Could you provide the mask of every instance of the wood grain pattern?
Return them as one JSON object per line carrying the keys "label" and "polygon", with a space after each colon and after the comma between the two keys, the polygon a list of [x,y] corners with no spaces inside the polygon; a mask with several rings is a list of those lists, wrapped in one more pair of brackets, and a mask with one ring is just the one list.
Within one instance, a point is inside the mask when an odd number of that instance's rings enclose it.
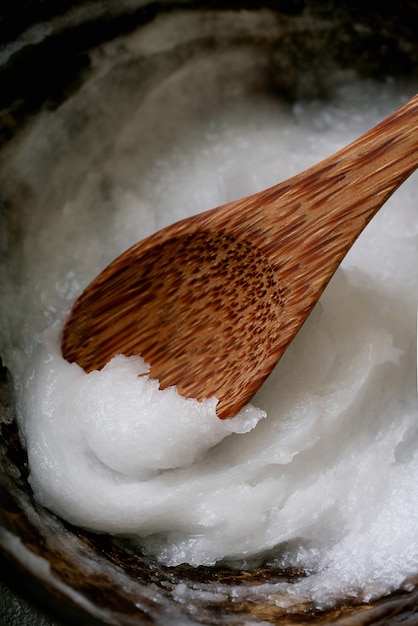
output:
{"label": "wood grain pattern", "polygon": [[63,331],[62,346],[63,356],[69,361],[75,361],[87,371],[101,368],[116,354],[141,354],[151,366],[151,376],[159,379],[161,388],[176,384],[181,394],[199,399],[215,395],[219,400],[217,412],[220,418],[232,417],[250,400],[270,373],[314,306],[336,269],[362,230],[388,198],[418,166],[418,94],[387,119],[344,149],[304,172],[265,191],[178,222],[154,234],[123,253],[90,284],[75,304]]}

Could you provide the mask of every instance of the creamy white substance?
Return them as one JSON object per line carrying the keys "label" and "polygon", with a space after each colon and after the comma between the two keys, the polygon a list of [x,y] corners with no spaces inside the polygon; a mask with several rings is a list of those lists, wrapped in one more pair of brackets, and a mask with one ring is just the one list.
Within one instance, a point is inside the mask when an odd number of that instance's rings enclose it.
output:
{"label": "creamy white substance", "polygon": [[5,265],[4,296],[0,303],[2,355],[15,380],[20,430],[29,455],[31,485],[38,501],[70,522],[94,530],[140,537],[141,544],[165,563],[213,564],[220,560],[268,560],[276,565],[302,567],[311,575],[297,583],[278,585],[283,592],[325,603],[328,598],[354,594],[367,599],[405,585],[418,571],[418,444],[416,377],[416,317],[418,286],[418,179],[414,175],[377,215],[346,258],[313,313],[252,404],[234,419],[221,421],[216,416],[214,399],[201,403],[180,397],[174,389],[159,391],[157,382],[137,375],[145,366],[140,358],[117,357],[101,371],[87,374],[76,365],[65,362],[60,353],[60,330],[73,301],[97,272],[133,242],[177,219],[267,187],[307,167],[349,142],[404,102],[412,91],[397,84],[376,84],[347,77],[336,83],[329,101],[300,102],[292,107],[270,96],[241,92],[234,83],[224,100],[209,89],[204,61],[198,60],[186,78],[179,75],[160,84],[120,123],[118,135],[94,149],[81,150],[91,132],[101,136],[103,112],[98,111],[88,130],[74,138],[67,154],[56,149],[64,144],[71,121],[77,118],[81,99],[92,100],[101,80],[77,94],[55,113],[44,113],[30,126],[18,150],[8,157],[8,167],[37,191],[38,204],[23,209],[27,231],[13,258]]}

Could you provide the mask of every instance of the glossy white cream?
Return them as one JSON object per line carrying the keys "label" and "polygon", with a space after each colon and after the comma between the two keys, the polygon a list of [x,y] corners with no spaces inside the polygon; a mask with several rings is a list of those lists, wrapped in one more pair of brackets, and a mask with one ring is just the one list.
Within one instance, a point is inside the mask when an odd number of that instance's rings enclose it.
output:
{"label": "glossy white cream", "polygon": [[[306,324],[254,401],[236,419],[221,421],[216,416],[214,398],[202,403],[181,398],[174,389],[159,392],[157,382],[138,375],[146,366],[139,358],[117,357],[100,372],[86,374],[76,365],[65,362],[60,355],[60,329],[73,301],[98,271],[125,248],[155,230],[179,218],[269,186],[314,163],[356,137],[407,99],[410,88],[337,77],[329,100],[288,104],[232,85],[228,96],[212,93],[207,85],[208,62],[198,58],[188,69],[161,83],[116,128],[111,142],[97,139],[103,130],[100,114],[60,157],[47,159],[48,150],[64,145],[71,122],[102,84],[81,90],[57,112],[44,114],[34,121],[8,163],[37,192],[38,204],[24,209],[26,235],[6,267],[10,277],[3,277],[5,296],[0,303],[2,353],[15,381],[21,433],[28,449],[31,484],[38,500],[68,521],[93,530],[134,536],[164,563],[212,564],[222,559],[250,562],[266,558],[277,565],[303,567],[310,575],[298,583],[277,585],[276,590],[308,597],[324,604],[336,596],[353,594],[371,597],[404,585],[418,570],[418,481],[416,369],[416,327],[418,247],[417,176],[410,179],[377,215],[344,261]],[[249,62],[243,54],[242,76]]]}

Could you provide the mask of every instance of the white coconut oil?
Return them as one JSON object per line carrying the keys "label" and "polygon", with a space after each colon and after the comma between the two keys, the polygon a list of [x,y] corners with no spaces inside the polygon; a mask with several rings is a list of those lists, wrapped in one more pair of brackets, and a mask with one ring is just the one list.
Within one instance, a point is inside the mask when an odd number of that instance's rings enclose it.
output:
{"label": "white coconut oil", "polygon": [[[91,103],[106,83],[103,77],[74,96],[55,113],[45,112],[32,122],[6,164],[11,176],[25,181],[36,202],[23,208],[25,231],[16,252],[3,267],[4,296],[0,304],[2,356],[15,381],[20,433],[28,451],[31,485],[39,502],[73,524],[97,531],[134,537],[164,564],[213,564],[221,560],[248,562],[266,559],[277,566],[302,568],[308,575],[297,583],[280,583],[281,592],[322,602],[327,598],[354,594],[367,599],[406,585],[418,572],[418,444],[416,376],[416,317],[418,286],[418,179],[413,175],[377,215],[345,259],[308,321],[250,406],[230,421],[216,418],[216,398],[201,403],[180,397],[173,388],[160,392],[157,382],[137,374],[147,370],[141,358],[117,356],[101,371],[88,373],[61,358],[60,345],[61,328],[74,300],[101,269],[128,246],[173,221],[270,186],[328,156],[392,112],[411,95],[411,88],[392,82],[380,84],[346,75],[335,79],[329,99],[288,104],[274,96],[242,90],[232,82],[226,95],[209,83],[210,61],[200,58],[189,65],[187,75],[180,72],[158,85],[137,107],[121,115],[103,99],[83,131],[66,140],[86,101]],[[245,75],[250,61],[244,55],[227,61]],[[108,120],[120,116],[116,132],[105,140]]]}

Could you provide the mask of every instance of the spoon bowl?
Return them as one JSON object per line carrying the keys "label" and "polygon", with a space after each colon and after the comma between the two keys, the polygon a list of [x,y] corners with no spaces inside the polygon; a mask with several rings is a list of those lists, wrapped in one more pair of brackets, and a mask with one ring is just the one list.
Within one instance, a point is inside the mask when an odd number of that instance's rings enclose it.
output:
{"label": "spoon bowl", "polygon": [[220,418],[232,417],[251,399],[271,372],[311,311],[340,263],[368,222],[396,189],[418,167],[418,94],[385,120],[345,148],[309,169],[267,190],[180,221],[154,234],[130,248],[109,265],[87,288],[74,305],[63,331],[62,350],[65,359],[77,363],[87,371],[100,369],[116,354],[141,355],[150,366],[150,376],[159,380],[161,389],[175,384],[180,394],[200,400],[213,396],[218,399],[217,413]]}

